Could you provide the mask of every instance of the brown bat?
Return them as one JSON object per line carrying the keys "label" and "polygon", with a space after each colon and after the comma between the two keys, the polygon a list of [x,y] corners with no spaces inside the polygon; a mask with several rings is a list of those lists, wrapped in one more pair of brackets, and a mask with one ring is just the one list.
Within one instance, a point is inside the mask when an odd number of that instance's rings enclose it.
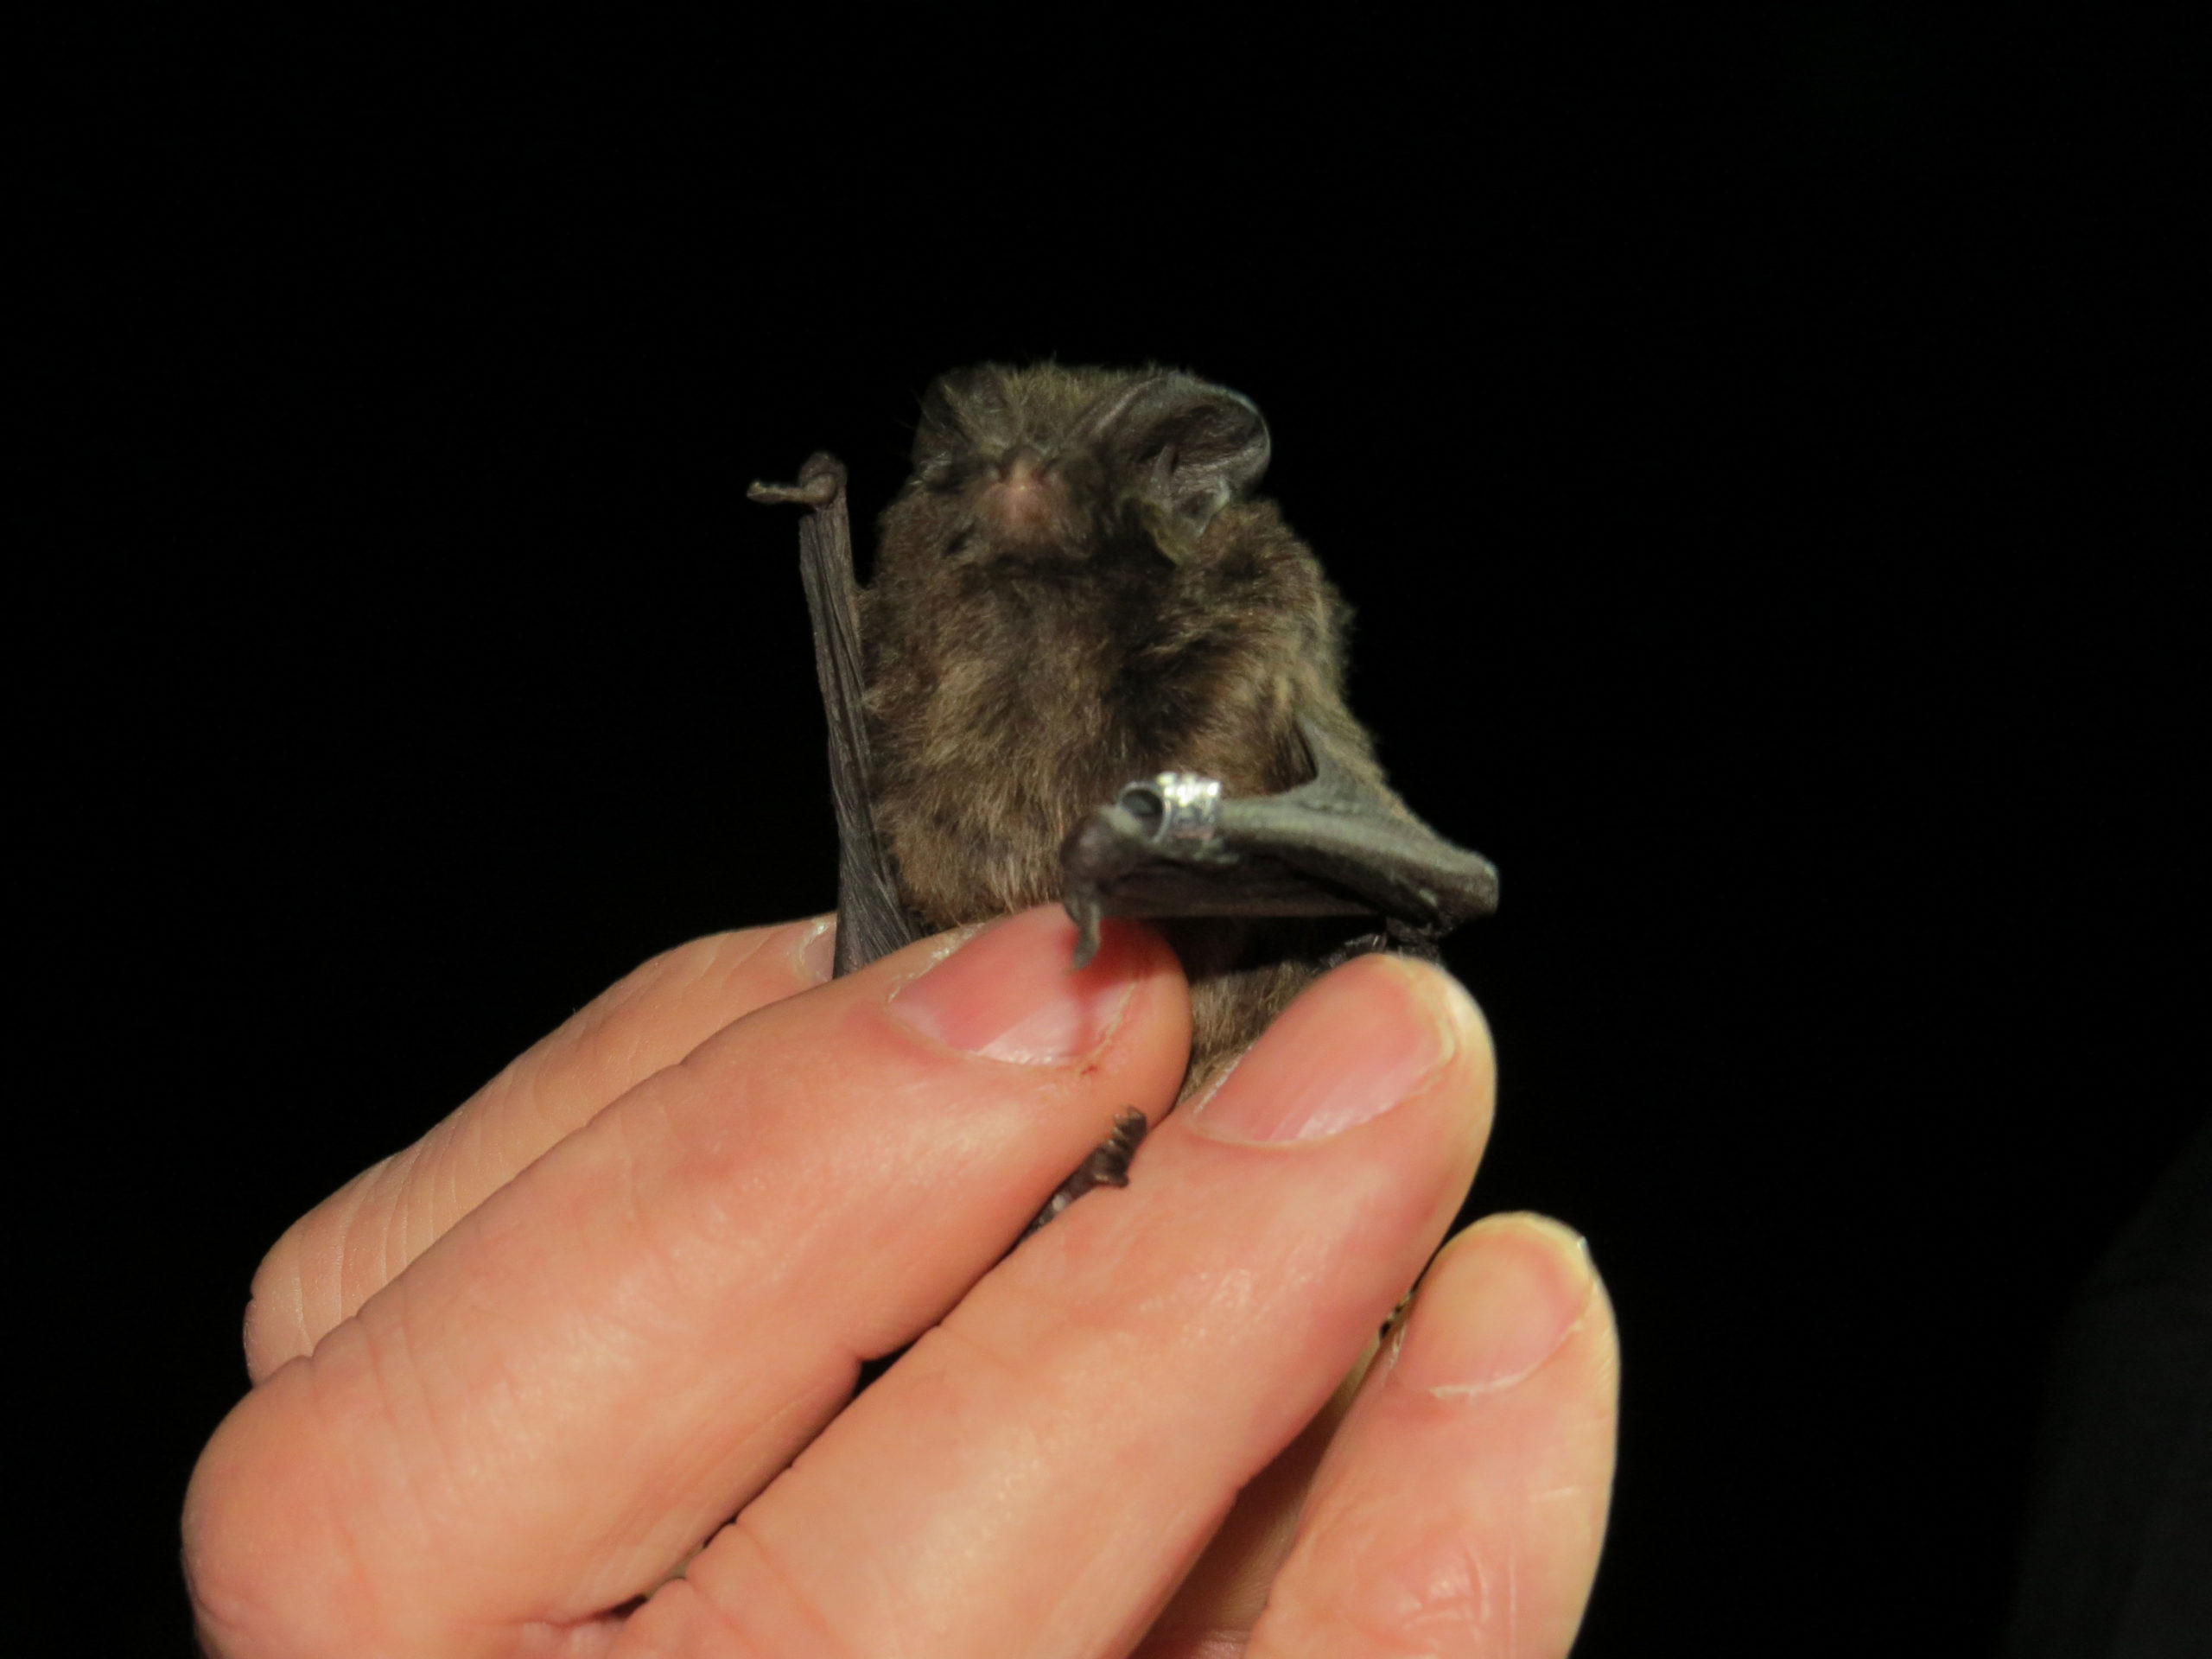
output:
{"label": "brown bat", "polygon": [[[930,932],[1061,899],[1080,930],[1077,963],[1089,961],[1104,915],[1156,918],[1186,969],[1193,1007],[1192,1050],[1181,1098],[1206,1088],[1316,974],[1355,953],[1386,948],[1428,955],[1458,922],[1495,908],[1497,874],[1488,861],[1437,836],[1392,791],[1342,691],[1346,606],[1272,502],[1251,495],[1269,459],[1268,427],[1249,399],[1179,372],[1046,365],[982,366],[941,377],[925,397],[909,480],[884,513],[874,581],[862,591],[853,576],[841,462],[817,454],[793,486],[753,485],[753,499],[807,504],[801,557],[825,703],[842,849],[836,968],[841,975]],[[1145,1121],[1133,1111],[1039,1217],[1039,1225],[1094,1185],[1122,1185]]]}

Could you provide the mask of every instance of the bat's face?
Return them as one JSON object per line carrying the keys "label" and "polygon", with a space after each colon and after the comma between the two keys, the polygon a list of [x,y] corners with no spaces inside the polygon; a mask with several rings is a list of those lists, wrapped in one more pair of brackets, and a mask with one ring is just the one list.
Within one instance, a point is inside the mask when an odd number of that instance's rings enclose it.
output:
{"label": "bat's face", "polygon": [[1137,529],[1172,559],[1189,550],[1221,506],[1249,492],[1265,467],[1268,443],[1265,424],[1247,399],[1183,375],[1160,371],[1122,372],[1044,365],[1021,370],[987,365],[942,377],[925,397],[913,451],[914,474],[883,518],[883,564],[1090,557],[1110,541]]}

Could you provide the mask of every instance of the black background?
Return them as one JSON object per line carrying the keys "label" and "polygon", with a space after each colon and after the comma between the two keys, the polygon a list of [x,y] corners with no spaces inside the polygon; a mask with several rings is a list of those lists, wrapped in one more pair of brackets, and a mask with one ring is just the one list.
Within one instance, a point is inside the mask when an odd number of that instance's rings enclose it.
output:
{"label": "black background", "polygon": [[2166,378],[2179,321],[2193,122],[2158,41],[1953,29],[1879,7],[1808,6],[1752,36],[1560,26],[1543,39],[1426,37],[1408,21],[1292,41],[1106,14],[1060,28],[949,17],[906,37],[834,18],[793,35],[747,18],[572,31],[537,16],[400,38],[370,22],[113,34],[54,60],[69,111],[40,128],[22,263],[41,284],[33,600],[18,613],[31,919],[41,923],[27,1122],[82,1137],[36,1168],[37,1372],[79,1478],[41,1497],[50,1535],[137,1651],[183,1651],[174,1516],[196,1447],[244,1387],[236,1326],[257,1255],[299,1211],[429,1124],[615,975],[684,937],[829,906],[834,855],[791,521],[741,499],[822,446],[849,461],[862,525],[899,481],[917,396],[936,372],[982,358],[1183,365],[1254,396],[1275,435],[1269,486],[1358,610],[1353,699],[1414,808],[1503,868],[1504,908],[1452,944],[1502,1052],[1499,1125],[1474,1204],[1548,1210],[1590,1235],[1626,1345],[1622,1462],[1611,1535],[1580,1653],[1987,1651],[2003,1624],[2044,1360],[2072,1289],[2204,1114],[2183,1056],[2202,859],[2181,791],[2198,767],[2201,617],[2171,561],[2202,558]]}

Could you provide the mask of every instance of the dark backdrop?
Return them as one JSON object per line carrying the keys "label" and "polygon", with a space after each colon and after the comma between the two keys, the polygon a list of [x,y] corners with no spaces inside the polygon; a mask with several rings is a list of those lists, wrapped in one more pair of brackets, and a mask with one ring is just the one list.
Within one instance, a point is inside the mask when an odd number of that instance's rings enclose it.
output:
{"label": "dark backdrop", "polygon": [[60,348],[41,383],[43,601],[22,613],[35,911],[55,921],[30,1050],[58,1064],[33,1113],[88,1134],[36,1184],[57,1352],[40,1358],[87,1487],[50,1494],[51,1534],[149,1653],[182,1650],[174,1515],[195,1448],[244,1386],[235,1330],[257,1255],[301,1209],[426,1126],[613,976],[684,937],[829,906],[834,857],[791,521],[741,499],[822,446],[849,461],[862,525],[899,482],[918,394],[937,371],[982,358],[1185,365],[1253,395],[1275,433],[1270,486],[1358,610],[1353,696],[1409,802],[1503,868],[1504,908],[1452,946],[1497,1028],[1503,1095],[1476,1206],[1544,1208],[1588,1233],[1618,1306],[1626,1355],[1622,1472],[1584,1653],[1988,1651],[2008,1598],[2044,1370],[2068,1297],[2204,1114],[2179,1035],[2196,987],[2164,965],[2202,892],[2200,842],[2177,797],[2195,761],[2199,616],[2161,563],[2190,545],[2171,490],[2182,442],[2158,389],[2190,206],[2182,102],[2155,42],[1938,32],[1901,10],[1815,5],[1762,35],[1345,35],[1287,42],[1100,16],[1075,46],[974,16],[906,40],[828,20],[810,40],[738,22],[390,35],[377,28],[116,33],[58,60],[73,112],[41,130],[27,263],[54,297],[31,331]]}

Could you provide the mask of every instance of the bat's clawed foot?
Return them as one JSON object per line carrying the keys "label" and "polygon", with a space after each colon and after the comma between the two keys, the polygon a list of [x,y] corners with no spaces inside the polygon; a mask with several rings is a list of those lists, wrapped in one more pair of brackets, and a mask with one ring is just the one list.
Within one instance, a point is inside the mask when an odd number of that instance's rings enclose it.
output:
{"label": "bat's clawed foot", "polygon": [[1150,1126],[1143,1113],[1127,1108],[1116,1116],[1112,1131],[1053,1195],[1025,1230],[1024,1238],[1045,1226],[1076,1200],[1097,1187],[1123,1187],[1128,1185],[1128,1168]]}
{"label": "bat's clawed foot", "polygon": [[1135,1154],[1148,1132],[1149,1124],[1143,1114],[1133,1109],[1126,1109],[1116,1116],[1113,1129],[1104,1141],[1089,1155],[1082,1169],[1092,1185],[1122,1187],[1128,1185],[1128,1172]]}

